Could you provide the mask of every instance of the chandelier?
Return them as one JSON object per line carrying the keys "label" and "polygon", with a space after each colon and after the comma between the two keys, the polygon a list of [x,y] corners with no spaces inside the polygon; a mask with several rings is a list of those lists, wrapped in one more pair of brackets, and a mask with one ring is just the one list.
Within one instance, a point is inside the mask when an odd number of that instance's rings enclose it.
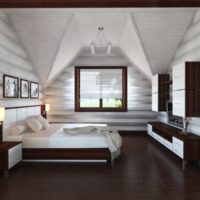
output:
{"label": "chandelier", "polygon": [[105,38],[103,31],[104,29],[103,27],[99,27],[98,30],[97,39],[92,41],[90,45],[92,55],[93,53],[93,56],[96,52],[96,47],[106,47],[106,52],[108,56],[111,52],[112,45],[110,41],[106,39]]}

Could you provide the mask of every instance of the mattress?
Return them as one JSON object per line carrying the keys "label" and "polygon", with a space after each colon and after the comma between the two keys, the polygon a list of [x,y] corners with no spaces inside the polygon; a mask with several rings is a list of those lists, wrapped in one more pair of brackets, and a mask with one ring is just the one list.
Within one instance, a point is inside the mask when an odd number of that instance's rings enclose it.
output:
{"label": "mattress", "polygon": [[[71,128],[80,127],[91,126],[91,124],[51,124],[48,130],[43,130],[39,132],[35,133],[29,131],[19,136],[8,136],[7,141],[22,141],[23,145],[23,148],[108,148],[107,140],[106,139],[104,135],[96,133],[92,134],[91,134],[70,135],[63,132],[63,128]],[[105,125],[101,125],[93,124],[93,126],[107,126]]]}

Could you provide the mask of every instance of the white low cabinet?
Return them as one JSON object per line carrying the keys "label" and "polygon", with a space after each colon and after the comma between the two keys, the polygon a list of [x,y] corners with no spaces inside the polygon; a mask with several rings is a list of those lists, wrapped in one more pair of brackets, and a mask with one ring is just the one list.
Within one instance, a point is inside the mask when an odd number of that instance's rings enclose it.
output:
{"label": "white low cabinet", "polygon": [[171,142],[167,140],[157,133],[154,132],[153,129],[152,125],[148,124],[147,131],[148,129],[148,135],[149,135],[159,142],[159,143],[163,145],[167,148],[173,152],[181,158],[184,159],[184,142],[181,140],[175,137],[172,137],[172,142]]}
{"label": "white low cabinet", "polygon": [[173,143],[169,142],[168,140],[164,139],[163,141],[163,145],[167,148],[172,151],[173,147]]}
{"label": "white low cabinet", "polygon": [[157,141],[162,144],[164,143],[164,138],[159,135],[160,134],[155,134],[157,135],[156,138]]}
{"label": "white low cabinet", "polygon": [[147,127],[147,133],[150,135],[152,135],[152,125],[148,124]]}
{"label": "white low cabinet", "polygon": [[[185,169],[185,164],[186,166],[187,160],[189,158],[185,157],[184,150],[185,150],[184,141],[172,135],[172,133],[170,133],[170,135],[165,134],[167,133],[162,133],[162,130],[161,132],[157,131],[157,129],[154,130],[154,125],[151,124],[156,124],[163,125],[167,128],[169,126],[171,131],[173,132],[173,128],[172,131],[170,126],[163,123],[159,122],[150,122],[152,123],[147,125],[147,129],[148,135],[154,139],[169,150],[175,154],[180,158],[182,159],[182,168]],[[199,137],[199,141],[200,143],[200,139]],[[200,155],[196,155],[199,156],[200,158]],[[195,149],[194,152],[196,151]],[[169,139],[166,139],[167,138]],[[200,149],[200,146],[199,147]]]}
{"label": "white low cabinet", "polygon": [[4,142],[0,143],[0,170],[6,172],[9,170],[22,160],[22,143],[18,142]]}
{"label": "white low cabinet", "polygon": [[148,124],[147,127],[147,131],[148,135],[149,135],[156,140],[161,144],[163,145],[170,150],[173,151],[173,142],[171,142],[167,140],[163,137],[157,133],[153,131],[153,126],[150,124]]}
{"label": "white low cabinet", "polygon": [[196,161],[200,162],[200,136],[195,135],[191,133],[183,134],[180,129],[176,128],[164,123],[160,122],[149,122],[148,125],[148,131],[149,135],[176,155],[181,159],[182,159],[182,168],[185,169],[185,165],[186,165],[188,161]]}
{"label": "white low cabinet", "polygon": [[160,143],[180,157],[180,158],[184,159],[184,142],[175,137],[172,138],[172,142],[171,142],[167,140],[157,133],[153,132],[152,127],[151,125],[148,125],[148,134]]}
{"label": "white low cabinet", "polygon": [[173,152],[181,158],[184,159],[184,142],[183,141],[178,139],[179,138],[173,137]]}
{"label": "white low cabinet", "polygon": [[9,148],[8,155],[8,169],[10,169],[22,160],[22,144],[19,144],[14,147],[10,149]]}

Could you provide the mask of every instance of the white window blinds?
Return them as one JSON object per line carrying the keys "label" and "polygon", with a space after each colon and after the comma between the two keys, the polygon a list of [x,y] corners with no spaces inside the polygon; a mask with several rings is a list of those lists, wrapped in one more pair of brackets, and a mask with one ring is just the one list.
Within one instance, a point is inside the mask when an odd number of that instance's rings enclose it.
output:
{"label": "white window blinds", "polygon": [[122,99],[122,69],[81,69],[80,72],[80,98],[83,99],[95,99],[99,98],[106,99]]}

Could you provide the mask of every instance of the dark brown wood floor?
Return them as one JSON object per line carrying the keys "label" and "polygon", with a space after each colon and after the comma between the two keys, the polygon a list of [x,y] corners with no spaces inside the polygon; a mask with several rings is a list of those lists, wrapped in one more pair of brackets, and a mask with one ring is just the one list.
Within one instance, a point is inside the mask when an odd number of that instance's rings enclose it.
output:
{"label": "dark brown wood floor", "polygon": [[121,159],[117,160],[113,167],[106,164],[78,163],[23,163],[12,169],[8,178],[4,178],[3,174],[0,174],[0,199],[16,200],[53,200],[51,199],[60,200],[147,200],[200,200],[200,167],[193,163],[190,164],[184,172],[181,168],[181,160],[175,156],[170,152],[146,135],[135,134],[134,136],[127,135],[123,137],[123,146]]}

